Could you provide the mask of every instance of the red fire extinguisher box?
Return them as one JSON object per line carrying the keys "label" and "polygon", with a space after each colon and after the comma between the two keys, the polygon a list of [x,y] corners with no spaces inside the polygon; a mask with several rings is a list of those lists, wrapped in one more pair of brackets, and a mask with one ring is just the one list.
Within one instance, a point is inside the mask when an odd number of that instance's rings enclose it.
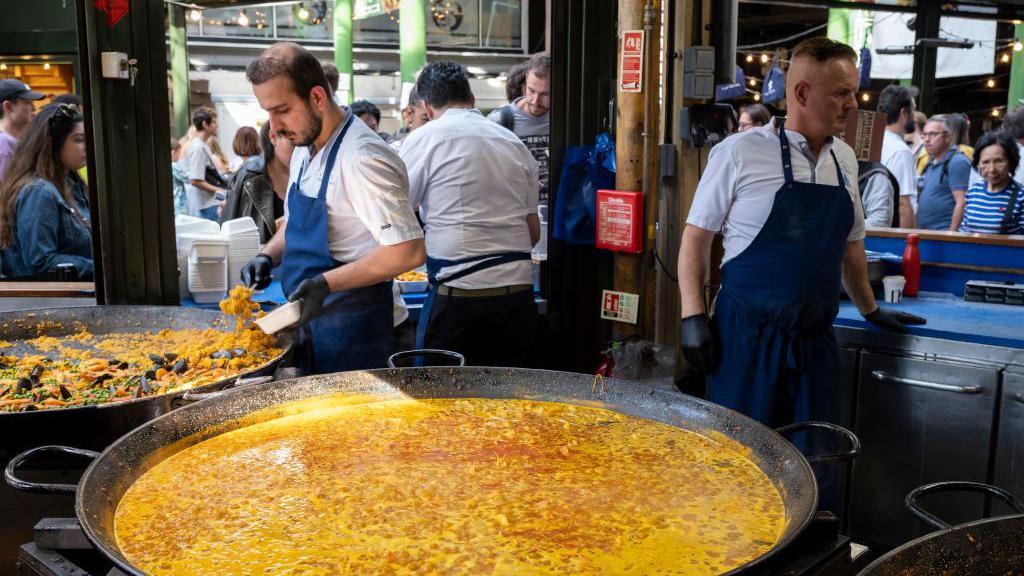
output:
{"label": "red fire extinguisher box", "polygon": [[638,253],[642,251],[643,201],[642,193],[638,192],[609,190],[597,190],[597,218],[595,247],[614,251]]}

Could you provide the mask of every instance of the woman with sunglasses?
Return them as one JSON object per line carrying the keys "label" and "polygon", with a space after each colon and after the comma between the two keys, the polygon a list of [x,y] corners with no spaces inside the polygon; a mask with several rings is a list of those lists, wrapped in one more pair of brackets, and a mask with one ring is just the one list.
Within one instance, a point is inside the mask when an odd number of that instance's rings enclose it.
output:
{"label": "woman with sunglasses", "polygon": [[6,276],[42,279],[59,278],[58,273],[70,272],[73,278],[87,280],[93,277],[93,263],[91,247],[90,213],[85,184],[77,172],[87,161],[83,117],[75,107],[65,104],[45,106],[33,119],[25,136],[19,143],[0,188],[0,247],[3,251],[3,270]]}

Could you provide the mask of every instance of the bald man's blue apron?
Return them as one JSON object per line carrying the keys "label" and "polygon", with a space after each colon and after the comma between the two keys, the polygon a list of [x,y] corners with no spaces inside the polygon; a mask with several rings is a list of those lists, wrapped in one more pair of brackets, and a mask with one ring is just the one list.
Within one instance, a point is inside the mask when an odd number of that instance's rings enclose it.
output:
{"label": "bald man's blue apron", "polygon": [[[299,330],[296,361],[309,374],[384,367],[392,346],[392,301],[391,281],[335,293],[326,298],[322,313]],[[307,197],[300,192],[302,175],[308,164],[302,167],[288,194],[288,218],[285,233],[286,244],[282,262],[282,286],[286,295],[293,293],[302,281],[345,264],[330,256],[326,196],[329,181],[342,141],[352,122],[350,113],[340,133],[329,149],[317,197]]]}
{"label": "bald man's blue apron", "polygon": [[785,182],[775,195],[770,216],[750,246],[723,266],[722,286],[715,304],[713,323],[722,343],[722,360],[709,379],[709,400],[736,410],[773,427],[806,420],[838,422],[840,401],[838,352],[832,325],[837,313],[843,255],[854,219],[854,207],[835,153],[831,153],[838,175],[837,186],[794,181],[789,143],[782,122],[779,131]]}

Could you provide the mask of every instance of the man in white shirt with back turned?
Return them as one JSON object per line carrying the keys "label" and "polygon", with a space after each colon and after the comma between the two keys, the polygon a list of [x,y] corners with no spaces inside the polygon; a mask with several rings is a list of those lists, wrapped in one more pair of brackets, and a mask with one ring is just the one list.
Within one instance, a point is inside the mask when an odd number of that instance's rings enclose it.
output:
{"label": "man in white shirt with back turned", "polygon": [[536,319],[536,308],[532,291],[533,265],[530,259],[531,248],[539,239],[537,163],[517,136],[483,117],[477,109],[464,66],[451,62],[437,62],[424,67],[415,86],[426,107],[431,121],[408,136],[400,151],[408,172],[411,205],[418,206],[424,225],[431,290],[420,316],[416,347],[446,349],[462,353],[470,365],[527,366]]}
{"label": "man in white shirt with back turned", "polygon": [[904,135],[915,130],[914,118],[916,89],[897,85],[890,85],[883,89],[879,96],[878,112],[887,116],[880,161],[895,177],[900,189],[899,216],[900,228],[916,228],[916,221],[911,199],[917,194],[917,176],[914,157],[910,149],[905,143]]}

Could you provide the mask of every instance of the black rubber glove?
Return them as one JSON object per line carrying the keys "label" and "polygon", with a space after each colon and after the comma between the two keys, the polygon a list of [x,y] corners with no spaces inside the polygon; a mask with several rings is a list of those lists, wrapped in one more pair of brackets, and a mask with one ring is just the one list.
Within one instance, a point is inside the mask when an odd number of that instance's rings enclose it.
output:
{"label": "black rubber glove", "polygon": [[710,374],[717,365],[720,354],[720,345],[716,336],[713,332],[708,316],[702,313],[683,318],[681,322],[680,343],[684,357],[694,369]]}
{"label": "black rubber glove", "polygon": [[330,293],[330,289],[327,280],[322,274],[318,274],[301,282],[289,298],[290,303],[301,300],[301,308],[300,317],[295,326],[301,326],[307,323],[318,315],[322,311],[324,301]]}
{"label": "black rubber glove", "polygon": [[259,289],[265,289],[271,282],[271,271],[273,267],[272,259],[267,255],[261,253],[244,265],[240,274],[243,284],[250,288]]}
{"label": "black rubber glove", "polygon": [[866,320],[886,330],[903,333],[909,332],[905,325],[922,325],[926,324],[926,319],[915,315],[903,312],[886,310],[879,307],[875,311],[864,316]]}

